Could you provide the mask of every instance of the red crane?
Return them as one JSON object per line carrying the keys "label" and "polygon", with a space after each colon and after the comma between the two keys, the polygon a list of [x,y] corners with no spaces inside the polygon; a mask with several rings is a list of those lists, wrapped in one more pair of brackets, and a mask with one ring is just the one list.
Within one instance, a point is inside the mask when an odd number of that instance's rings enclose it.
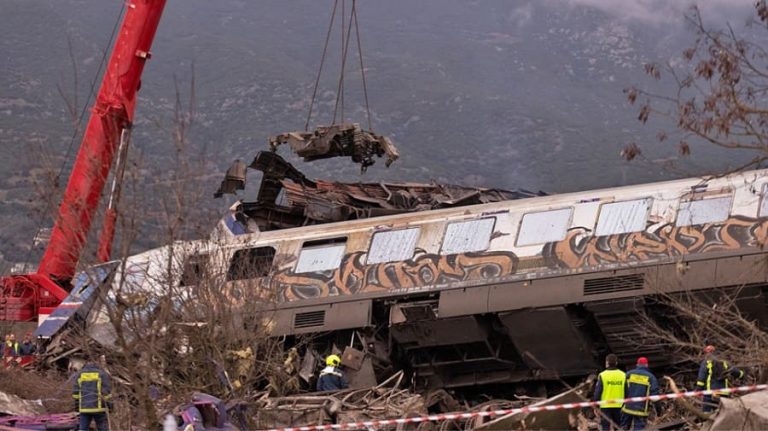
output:
{"label": "red crane", "polygon": [[[89,229],[107,178],[116,156],[123,156],[133,121],[137,94],[144,65],[150,57],[150,49],[166,0],[128,0],[126,4],[126,11],[96,98],[58,213],[51,237],[36,273],[0,278],[0,321],[35,321],[40,307],[55,307],[66,297],[71,289],[70,283],[81,255]],[[115,227],[116,215],[113,198],[119,193],[119,183],[112,189],[99,244],[98,258],[102,261],[108,260]]]}

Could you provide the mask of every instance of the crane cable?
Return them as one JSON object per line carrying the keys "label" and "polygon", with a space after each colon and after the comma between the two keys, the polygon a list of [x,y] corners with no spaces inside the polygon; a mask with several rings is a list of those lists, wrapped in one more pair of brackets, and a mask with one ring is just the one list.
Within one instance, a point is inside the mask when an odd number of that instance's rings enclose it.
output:
{"label": "crane cable", "polygon": [[335,0],[331,17],[327,32],[324,46],[321,58],[321,60],[316,79],[307,118],[305,125],[305,131],[307,131],[309,126],[310,121],[312,114],[314,104],[316,97],[320,79],[324,64],[326,56],[332,28],[335,19],[338,2],[340,0]]}
{"label": "crane cable", "polygon": [[352,11],[352,17],[354,17],[356,38],[357,39],[358,53],[364,96],[367,118],[369,131],[373,131],[371,117],[365,72],[363,61],[362,49],[361,45],[359,27],[356,9],[356,0],[353,0]]}
{"label": "crane cable", "polygon": [[[350,18],[346,35],[346,39],[342,41],[341,66],[337,90],[337,95],[335,104],[332,124],[336,124],[337,112],[341,101],[341,123],[344,123],[343,114],[343,105],[344,75],[347,56],[349,45],[349,39],[351,34],[352,18],[351,16]],[[352,15],[354,12],[355,7],[353,2]],[[344,32],[343,25],[342,27],[342,33]],[[345,2],[342,0],[342,4]]]}
{"label": "crane cable", "polygon": [[[71,155],[76,137],[79,135],[84,117],[94,95],[96,86],[103,69],[122,18],[125,12],[126,6],[125,2],[121,2],[121,8],[119,12],[100,62],[96,73],[91,83],[88,96],[77,119],[68,147],[61,165],[54,179],[54,183],[57,183],[61,177]],[[32,240],[36,239],[42,230],[44,222],[50,211],[43,211],[38,221],[35,233]],[[30,246],[24,261],[25,265],[29,260],[34,247]],[[51,206],[49,201],[48,210],[52,210]]]}
{"label": "crane cable", "polygon": [[[345,0],[341,0],[342,29],[341,66],[337,88],[337,93],[334,108],[332,124],[335,124],[338,115],[340,112],[340,120],[343,124],[344,118],[344,90],[345,68],[351,34],[353,23],[355,32],[366,111],[368,126],[369,130],[372,130],[372,124],[364,65],[363,60],[362,49],[357,11],[356,0],[352,0],[352,5],[348,24],[345,19]],[[316,78],[304,130],[308,131],[314,106],[317,96],[317,92],[326,57],[331,34],[338,7],[339,0],[335,0],[333,7],[324,45],[320,64]]]}

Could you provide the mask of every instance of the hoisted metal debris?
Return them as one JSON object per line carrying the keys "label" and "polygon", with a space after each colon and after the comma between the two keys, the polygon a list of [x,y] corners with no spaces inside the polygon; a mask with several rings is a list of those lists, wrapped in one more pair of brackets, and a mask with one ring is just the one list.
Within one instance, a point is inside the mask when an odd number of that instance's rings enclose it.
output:
{"label": "hoisted metal debris", "polygon": [[351,157],[354,162],[361,164],[361,171],[365,172],[368,166],[374,165],[374,156],[379,157],[386,156],[385,164],[388,168],[399,156],[399,152],[392,142],[388,137],[363,130],[357,122],[352,124],[335,124],[328,126],[320,126],[311,132],[290,132],[270,137],[269,142],[272,151],[276,151],[279,145],[288,144],[293,151],[307,162],[322,159],[336,157]]}
{"label": "hoisted metal debris", "polygon": [[[307,179],[305,175],[275,152],[260,151],[249,166],[263,173],[256,201],[242,202],[238,205],[235,217],[249,231],[263,231],[307,225],[404,213],[525,198],[544,195],[520,189],[516,190],[493,189],[434,183],[346,183]],[[224,186],[230,181],[230,169],[217,194],[233,192]],[[278,201],[283,193],[285,202]]]}

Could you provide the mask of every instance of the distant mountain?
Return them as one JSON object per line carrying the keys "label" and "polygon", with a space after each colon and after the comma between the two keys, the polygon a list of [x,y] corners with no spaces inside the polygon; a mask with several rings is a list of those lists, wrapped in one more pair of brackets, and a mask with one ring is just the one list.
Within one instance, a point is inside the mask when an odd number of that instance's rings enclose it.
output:
{"label": "distant mountain", "polygon": [[[618,155],[625,142],[639,142],[650,160],[675,161],[676,152],[654,141],[661,124],[639,125],[634,109],[626,105],[621,89],[636,83],[650,84],[642,70],[642,63],[675,59],[694,39],[681,20],[682,11],[668,7],[655,10],[644,1],[619,9],[609,0],[525,1],[394,0],[385,2],[358,2],[362,41],[375,130],[392,137],[403,155],[389,170],[378,164],[361,177],[357,166],[342,160],[317,162],[303,167],[308,175],[350,181],[440,181],[476,185],[561,192],[644,182],[706,172],[723,167],[723,156],[707,150],[700,157],[670,170],[660,163],[623,162]],[[137,249],[162,243],[171,224],[188,223],[185,233],[193,237],[207,230],[228,203],[210,199],[224,170],[234,158],[250,159],[271,134],[303,128],[333,2],[312,0],[276,2],[186,0],[168,3],[143,81],[133,138],[126,202],[139,213]],[[80,137],[68,154],[74,122],[56,86],[81,110],[123,2],[72,0],[45,2],[0,0],[0,25],[5,30],[0,45],[3,72],[0,76],[0,225],[0,262],[34,262],[39,251],[28,252],[38,226],[50,226],[55,209],[45,205],[40,196],[51,183],[51,175],[64,167],[58,190],[62,188]],[[314,124],[331,122],[339,68],[339,31],[337,26],[321,86]],[[194,75],[194,120],[185,146],[173,143],[175,84],[186,106],[191,97],[190,82]],[[365,123],[358,59],[352,55],[347,66],[346,119]],[[169,216],[179,201],[171,192],[181,183],[186,189],[184,222]],[[748,16],[751,9],[725,6],[733,18]]]}

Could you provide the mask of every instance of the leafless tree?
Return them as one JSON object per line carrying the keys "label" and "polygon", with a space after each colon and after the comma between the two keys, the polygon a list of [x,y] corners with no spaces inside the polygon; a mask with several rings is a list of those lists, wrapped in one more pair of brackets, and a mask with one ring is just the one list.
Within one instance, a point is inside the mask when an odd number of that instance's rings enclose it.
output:
{"label": "leafless tree", "polygon": [[[199,204],[201,197],[211,195],[210,184],[199,181],[206,162],[204,155],[198,157],[191,144],[194,121],[194,83],[192,79],[188,103],[183,103],[182,91],[177,87],[175,108],[169,121],[154,121],[169,134],[174,150],[174,168],[155,178],[148,178],[143,155],[131,151],[123,183],[123,195],[118,206],[118,235],[113,255],[117,262],[116,275],[105,284],[99,294],[99,306],[92,311],[87,324],[99,321],[110,336],[96,342],[87,326],[74,327],[63,337],[67,346],[73,346],[82,360],[103,363],[114,378],[115,407],[112,419],[115,429],[150,429],[156,426],[161,414],[176,403],[187,401],[192,392],[205,392],[225,398],[239,396],[265,389],[268,383],[283,384],[291,377],[282,372],[284,357],[280,340],[270,336],[270,315],[263,309],[273,299],[265,279],[228,280],[229,263],[226,248],[209,239],[215,220],[221,215],[207,214]],[[155,235],[155,242],[165,245],[151,259],[152,270],[132,268],[131,256],[142,250],[136,245],[147,234]],[[95,264],[93,250],[86,250],[79,266],[83,269]],[[234,268],[238,271],[254,272],[249,268]]]}
{"label": "leafless tree", "polygon": [[[644,64],[644,70],[652,79],[673,84],[673,91],[660,93],[646,88],[632,87],[624,90],[629,103],[638,107],[637,118],[643,125],[654,118],[667,120],[674,128],[658,131],[658,142],[671,142],[670,136],[681,136],[673,143],[681,157],[689,156],[696,150],[707,146],[734,151],[741,162],[722,174],[758,167],[768,159],[768,52],[759,41],[768,31],[768,5],[765,0],[757,0],[754,4],[754,16],[749,29],[740,35],[730,24],[718,30],[706,22],[699,8],[693,7],[685,18],[695,33],[695,42],[682,52],[681,61],[674,64]],[[762,296],[751,298],[749,286],[739,286],[739,280],[733,280],[736,287],[703,292],[681,292],[670,294],[662,285],[638,325],[643,335],[639,348],[661,347],[675,358],[688,371],[676,377],[678,386],[690,389],[696,376],[692,365],[703,359],[703,347],[708,344],[716,345],[718,356],[748,370],[747,379],[751,382],[766,382],[768,365],[766,322],[762,322],[745,312],[750,301],[763,301]],[[624,148],[623,155],[629,161],[641,154],[641,147],[631,142]],[[706,417],[689,403],[685,408],[699,418]]]}
{"label": "leafless tree", "polygon": [[[663,65],[654,63],[644,65],[646,74],[658,80],[671,80],[677,89],[670,94],[659,94],[647,89],[632,87],[625,90],[629,103],[638,105],[638,121],[645,123],[655,116],[669,119],[683,135],[676,143],[680,156],[690,156],[694,144],[709,144],[717,147],[743,151],[749,154],[748,160],[733,169],[737,170],[756,166],[768,158],[768,61],[768,53],[760,43],[741,36],[729,25],[724,29],[714,29],[706,24],[698,8],[693,7],[685,19],[694,29],[696,37],[694,44],[682,53],[682,61],[678,64]],[[768,7],[765,0],[758,0],[755,4],[755,18],[752,25],[760,30],[768,30]],[[623,151],[624,158],[631,159],[635,157],[642,151],[635,143],[631,143]],[[656,135],[659,141],[664,143],[672,135],[670,130],[662,130]]]}

